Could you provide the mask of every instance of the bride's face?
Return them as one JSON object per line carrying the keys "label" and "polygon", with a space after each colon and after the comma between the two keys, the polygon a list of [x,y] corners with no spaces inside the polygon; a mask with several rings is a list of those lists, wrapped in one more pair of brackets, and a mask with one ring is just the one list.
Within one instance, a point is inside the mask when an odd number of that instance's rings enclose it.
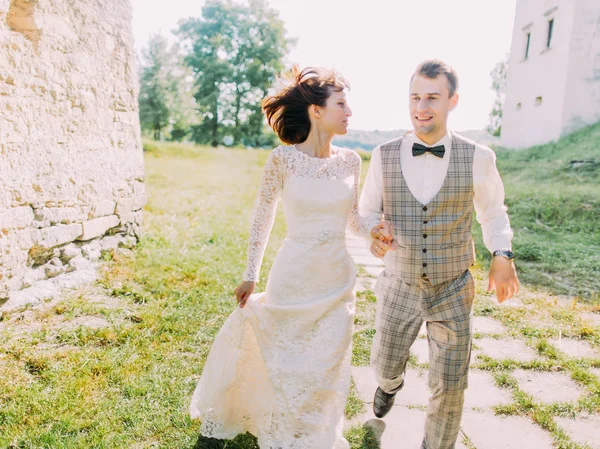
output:
{"label": "bride's face", "polygon": [[324,130],[337,135],[346,134],[348,129],[349,117],[352,117],[352,112],[347,102],[345,91],[339,92],[333,91],[327,100],[325,106],[321,107],[318,107],[318,114],[319,126]]}

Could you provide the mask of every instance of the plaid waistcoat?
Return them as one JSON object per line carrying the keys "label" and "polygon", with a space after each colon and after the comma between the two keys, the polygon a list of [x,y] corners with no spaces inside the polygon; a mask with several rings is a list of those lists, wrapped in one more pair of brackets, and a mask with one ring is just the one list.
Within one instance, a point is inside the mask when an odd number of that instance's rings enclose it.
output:
{"label": "plaid waistcoat", "polygon": [[409,190],[402,172],[400,152],[403,137],[380,146],[383,183],[383,210],[385,218],[393,224],[399,247],[396,251],[388,252],[385,259],[387,272],[399,277],[408,284],[416,284],[420,277],[427,277],[433,285],[454,279],[469,269],[475,260],[475,251],[471,232],[473,211],[473,161],[475,146],[459,136],[453,135],[448,171],[444,182],[438,194],[426,205],[422,205]]}

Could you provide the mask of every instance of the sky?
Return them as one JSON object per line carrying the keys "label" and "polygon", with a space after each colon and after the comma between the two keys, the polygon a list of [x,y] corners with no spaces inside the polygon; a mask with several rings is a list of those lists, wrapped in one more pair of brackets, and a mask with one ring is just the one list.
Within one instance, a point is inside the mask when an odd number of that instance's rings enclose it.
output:
{"label": "sky", "polygon": [[[330,67],[339,71],[352,85],[347,97],[353,112],[349,128],[357,130],[383,130],[406,129],[411,128],[408,110],[408,90],[410,78],[419,62],[431,58],[440,58],[455,68],[459,77],[459,104],[449,117],[449,127],[457,131],[486,128],[496,93],[491,88],[490,71],[510,51],[516,0],[267,0],[271,7],[277,10],[286,27],[288,37],[298,39],[285,61],[289,65]],[[133,8],[133,29],[136,49],[139,53],[153,33],[160,32],[174,41],[171,32],[182,18],[200,17],[204,0],[131,0]]]}

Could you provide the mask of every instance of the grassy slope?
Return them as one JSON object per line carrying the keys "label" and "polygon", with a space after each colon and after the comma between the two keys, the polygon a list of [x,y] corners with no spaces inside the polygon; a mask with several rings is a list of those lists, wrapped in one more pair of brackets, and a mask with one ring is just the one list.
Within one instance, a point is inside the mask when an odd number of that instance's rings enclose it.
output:
{"label": "grassy slope", "polygon": [[[575,294],[589,300],[599,300],[600,285],[600,123],[555,142],[521,151],[509,151],[497,148],[497,164],[505,185],[506,201],[515,235],[513,243],[521,279],[528,284],[545,286],[558,293]],[[489,255],[478,237],[478,254],[488,263]],[[577,160],[591,161],[578,166],[570,162]]]}

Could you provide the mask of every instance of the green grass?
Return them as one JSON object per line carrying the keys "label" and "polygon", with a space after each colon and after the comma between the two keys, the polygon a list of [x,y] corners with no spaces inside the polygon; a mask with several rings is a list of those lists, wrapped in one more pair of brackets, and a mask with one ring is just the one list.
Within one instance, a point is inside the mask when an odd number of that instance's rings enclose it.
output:
{"label": "green grass", "polygon": [[[145,154],[148,197],[144,222],[144,236],[131,259],[117,257],[108,263],[100,284],[107,298],[117,299],[121,305],[113,311],[80,297],[70,297],[43,315],[43,319],[72,318],[81,315],[109,316],[110,326],[98,329],[82,327],[71,330],[48,326],[33,333],[5,337],[0,354],[3,374],[0,384],[0,447],[69,449],[86,448],[193,448],[197,443],[199,425],[190,421],[187,412],[189,401],[216,332],[235,306],[232,294],[245,268],[246,246],[252,210],[267,152],[238,150],[222,151],[175,146],[147,145]],[[262,270],[263,279],[256,288],[264,290],[266,274],[284,235],[284,224],[280,213],[276,221]],[[252,437],[242,436],[226,446],[247,449],[257,447]]]}
{"label": "green grass", "polygon": [[[186,410],[215,334],[235,306],[233,292],[245,267],[246,245],[253,205],[268,151],[220,150],[145,142],[146,180],[149,200],[145,212],[143,237],[131,258],[107,254],[105,271],[95,289],[72,295],[51,306],[1,314],[0,321],[12,320],[20,314],[32,313],[30,330],[20,333],[3,326],[0,354],[0,447],[70,449],[206,448],[257,449],[256,439],[248,434],[227,442],[198,438],[198,424],[190,421]],[[596,161],[599,155],[600,125],[585,130],[561,142],[521,152],[498,151],[498,165],[505,182],[520,276],[524,283],[557,292],[577,293],[590,304],[598,304],[600,246],[598,224],[597,165],[582,169],[570,168],[569,161],[580,158],[579,152]],[[523,339],[540,353],[543,360],[527,364],[482,358],[473,364],[495,373],[498,385],[515,390],[515,400],[505,412],[527,414],[559,440],[557,447],[574,447],[554,424],[551,417],[581,411],[600,412],[600,383],[588,370],[600,363],[572,360],[555,350],[545,339],[561,335],[584,338],[599,348],[600,331],[588,328],[573,312],[549,308],[541,302],[530,310],[503,308],[493,305],[481,291],[482,279],[478,279],[478,293],[487,299],[476,302],[476,313],[502,320],[512,336]],[[575,406],[538,407],[517,390],[507,373],[513,368],[563,370],[589,391]],[[374,295],[368,291],[359,295],[364,329],[354,335],[353,365],[367,365],[374,332],[368,307],[374,307]],[[284,236],[285,226],[279,211],[266,253],[257,290],[263,290],[270,266]],[[347,432],[352,449],[377,447],[372,429],[358,425]],[[102,317],[109,325],[95,329],[86,327],[66,328],[60,323],[86,316]],[[345,411],[348,417],[358,416],[364,406],[353,388]],[[478,236],[480,269],[489,261]],[[541,316],[549,322],[546,327],[531,321]],[[363,172],[364,179],[369,162],[366,154]],[[98,293],[104,301],[92,301]]]}
{"label": "green grass", "polygon": [[[520,279],[528,284],[547,287],[557,293],[577,295],[599,305],[600,279],[600,197],[598,190],[600,183],[600,123],[579,131],[554,143],[534,147],[521,151],[508,151],[497,147],[497,165],[504,182],[509,216],[515,234],[513,242]],[[477,249],[485,264],[489,263],[489,253],[484,249],[478,228]],[[589,161],[579,166],[571,161]]]}

